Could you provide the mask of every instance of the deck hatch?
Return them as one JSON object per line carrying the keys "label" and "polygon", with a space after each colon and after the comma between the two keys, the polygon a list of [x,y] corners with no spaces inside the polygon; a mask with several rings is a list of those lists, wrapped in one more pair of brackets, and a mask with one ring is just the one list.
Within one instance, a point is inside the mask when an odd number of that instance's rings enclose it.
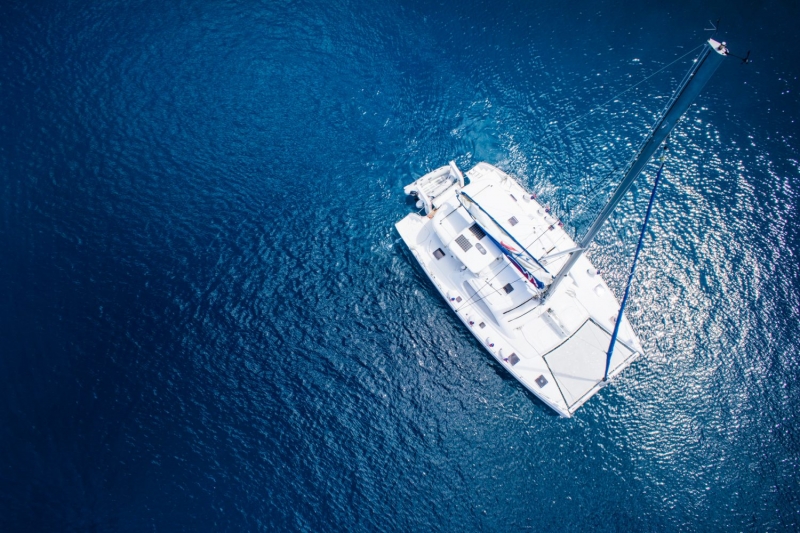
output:
{"label": "deck hatch", "polygon": [[485,237],[486,235],[483,229],[476,223],[469,227],[469,229],[472,233],[474,235],[475,239],[479,241]]}
{"label": "deck hatch", "polygon": [[511,216],[513,217],[509,218],[509,223],[513,226],[517,225],[519,221],[518,220],[515,216]]}
{"label": "deck hatch", "polygon": [[459,235],[455,240],[455,241],[465,252],[469,250],[472,246],[472,245],[467,238],[463,235]]}
{"label": "deck hatch", "polygon": [[512,353],[509,357],[505,359],[508,363],[512,366],[516,365],[520,360],[520,358],[515,354],[517,353]]}
{"label": "deck hatch", "polygon": [[511,283],[509,283],[502,287],[506,294],[507,294],[511,293],[514,289],[514,288]]}
{"label": "deck hatch", "polygon": [[542,375],[540,375],[535,381],[537,385],[541,388],[545,386],[548,382],[546,378]]}
{"label": "deck hatch", "polygon": [[445,254],[441,249],[440,247],[433,252],[433,256],[438,260],[442,259],[445,255]]}

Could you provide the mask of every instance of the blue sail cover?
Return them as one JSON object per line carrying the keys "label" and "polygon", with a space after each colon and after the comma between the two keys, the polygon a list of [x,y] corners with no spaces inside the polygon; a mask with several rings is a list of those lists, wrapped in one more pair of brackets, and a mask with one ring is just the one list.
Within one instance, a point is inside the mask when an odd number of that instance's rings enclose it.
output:
{"label": "blue sail cover", "polygon": [[[547,269],[521,244],[470,196],[462,191],[459,195],[459,200],[465,199],[467,204],[461,203],[470,215],[483,229],[492,242],[497,246],[528,281],[540,290],[545,288],[545,284],[534,275],[532,271],[541,270],[548,274]],[[496,237],[497,232],[516,244],[520,249],[504,242]],[[479,211],[472,210],[470,206],[475,206]]]}
{"label": "blue sail cover", "polygon": [[519,262],[513,253],[504,246],[503,243],[499,243],[499,247],[506,255],[511,263],[522,273],[524,277],[538,289],[544,289],[545,285],[543,282],[538,279]]}

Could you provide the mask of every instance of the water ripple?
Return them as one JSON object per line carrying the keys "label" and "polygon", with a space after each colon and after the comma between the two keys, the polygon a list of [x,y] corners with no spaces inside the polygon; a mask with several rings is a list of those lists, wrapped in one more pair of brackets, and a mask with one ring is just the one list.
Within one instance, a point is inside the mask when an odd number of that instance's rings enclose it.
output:
{"label": "water ripple", "polygon": [[[578,236],[586,229],[682,72],[671,70],[617,99],[614,95],[688,51],[674,46],[703,39],[688,29],[687,13],[665,17],[646,6],[509,6],[290,2],[167,4],[144,1],[89,5],[20,3],[0,8],[2,109],[0,133],[3,300],[3,486],[0,502],[2,530],[415,530],[586,529],[683,530],[796,528],[798,449],[798,278],[796,97],[793,69],[765,57],[746,72],[726,64],[676,130],[628,310],[645,346],[646,356],[569,420],[561,420],[496,365],[450,311],[407,252],[392,225],[412,209],[401,190],[413,178],[454,159],[465,169],[483,159],[498,165],[531,187]],[[651,165],[594,244],[590,253],[617,294],[622,290],[655,170]],[[789,30],[780,25],[775,38],[790,43]],[[612,97],[602,114],[588,112]],[[647,22],[647,39],[632,30]]]}

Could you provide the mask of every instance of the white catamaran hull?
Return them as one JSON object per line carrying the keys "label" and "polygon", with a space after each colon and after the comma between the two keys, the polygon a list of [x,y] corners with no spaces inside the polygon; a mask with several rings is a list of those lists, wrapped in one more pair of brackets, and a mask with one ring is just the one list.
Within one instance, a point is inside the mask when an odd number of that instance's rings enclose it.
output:
{"label": "white catamaran hull", "polygon": [[[659,148],[728,53],[726,45],[710,38],[650,130],[613,194],[577,246],[554,217],[512,178],[488,163],[480,163],[467,173],[467,181],[454,163],[433,171],[405,187],[405,192],[419,197],[418,206],[425,214],[409,214],[395,226],[423,270],[457,315],[498,362],[524,386],[561,415],[567,417],[642,354],[641,344],[624,314],[618,322],[619,304],[584,252],[647,163]],[[655,193],[655,184],[635,256],[640,251]],[[617,339],[610,353],[611,338]]]}
{"label": "white catamaran hull", "polygon": [[[589,260],[583,256],[557,291],[542,302],[540,291],[508,258],[502,247],[515,248],[497,236],[475,228],[475,221],[460,199],[468,196],[502,227],[506,237],[521,244],[541,261],[543,268],[533,275],[548,279],[548,272],[557,272],[576,245],[554,217],[512,178],[488,163],[480,163],[466,174],[470,183],[465,185],[454,164],[435,170],[406,187],[406,192],[421,197],[426,214],[411,213],[395,225],[397,230],[425,273],[459,318],[491,355],[525,387],[563,417],[568,417],[603,387],[607,352],[619,305],[616,299]],[[615,377],[643,352],[640,343],[627,319],[623,318],[617,343],[609,367],[609,377]],[[441,179],[449,174],[449,185]]]}

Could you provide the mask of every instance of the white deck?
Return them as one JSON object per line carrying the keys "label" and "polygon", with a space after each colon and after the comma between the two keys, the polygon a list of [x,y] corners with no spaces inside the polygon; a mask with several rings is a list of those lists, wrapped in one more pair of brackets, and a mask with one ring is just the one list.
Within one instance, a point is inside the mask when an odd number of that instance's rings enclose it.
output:
{"label": "white deck", "polygon": [[[397,230],[425,272],[456,314],[488,351],[523,385],[562,416],[568,417],[602,387],[607,351],[619,304],[586,256],[580,258],[563,284],[542,303],[539,290],[516,269],[499,247],[512,244],[474,228],[475,220],[457,198],[459,189],[472,198],[519,243],[529,250],[550,273],[539,270],[534,276],[547,284],[566,261],[568,253],[547,261],[546,257],[575,248],[576,244],[545,209],[511,177],[489,164],[481,163],[467,173],[470,182],[462,188],[455,177],[445,181],[448,166],[437,170],[406,187],[406,192],[423,189],[431,208],[427,216],[413,212],[396,224]],[[628,321],[624,317],[608,375],[616,376],[642,353],[641,345]]]}

